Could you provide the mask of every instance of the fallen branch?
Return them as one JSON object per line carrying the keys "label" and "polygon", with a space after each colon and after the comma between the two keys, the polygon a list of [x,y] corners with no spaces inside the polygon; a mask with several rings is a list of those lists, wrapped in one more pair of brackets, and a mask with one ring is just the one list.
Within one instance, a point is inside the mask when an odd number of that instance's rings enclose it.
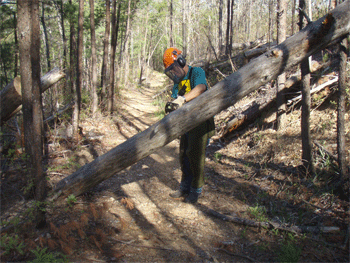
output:
{"label": "fallen branch", "polygon": [[[310,94],[313,94],[325,88],[326,87],[331,85],[337,82],[338,81],[338,77],[336,75],[335,78],[326,82],[314,88],[310,91]],[[294,104],[302,100],[302,95],[300,95],[288,101],[287,104],[288,106],[292,104]]]}
{"label": "fallen branch", "polygon": [[224,215],[218,212],[211,209],[208,209],[208,214],[209,214],[218,218],[222,220],[235,223],[240,224],[245,226],[256,227],[260,228],[261,227],[269,229],[278,229],[284,231],[290,232],[295,234],[310,233],[316,233],[316,234],[321,232],[326,233],[328,233],[340,231],[339,227],[326,226],[322,227],[310,226],[292,226],[290,227],[281,225],[280,223],[274,222],[259,222],[252,220],[236,217]]}
{"label": "fallen branch", "polygon": [[74,103],[75,102],[72,102],[68,104],[63,108],[57,111],[56,113],[44,120],[44,123],[48,122],[56,118],[72,107],[73,107]]}

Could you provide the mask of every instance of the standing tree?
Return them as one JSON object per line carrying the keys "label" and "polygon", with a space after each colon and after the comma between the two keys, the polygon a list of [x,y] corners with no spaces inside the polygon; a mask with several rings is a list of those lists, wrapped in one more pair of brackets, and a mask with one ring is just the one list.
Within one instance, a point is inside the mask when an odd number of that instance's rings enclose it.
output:
{"label": "standing tree", "polygon": [[79,4],[78,27],[78,31],[77,64],[77,81],[75,95],[75,105],[73,115],[73,134],[76,139],[78,139],[78,131],[80,114],[81,104],[81,94],[83,82],[83,29],[84,15],[83,17],[84,11],[84,0],[79,0]]}
{"label": "standing tree", "polygon": [[42,163],[43,159],[43,117],[41,95],[40,68],[40,33],[39,10],[39,0],[25,1],[27,0],[17,0],[18,16],[18,29],[20,37],[19,40],[20,62],[21,82],[22,91],[23,113],[23,118],[25,150],[28,157],[27,161],[27,165],[30,178],[29,185],[34,185],[31,189],[38,204],[36,211],[36,219],[37,227],[41,227],[45,225],[44,201],[46,197],[46,181]]}
{"label": "standing tree", "polygon": [[170,0],[169,7],[170,22],[170,26],[169,41],[169,45],[170,47],[174,46],[173,35],[173,0]]}
{"label": "standing tree", "polygon": [[43,29],[45,44],[46,55],[47,65],[47,71],[50,71],[51,69],[50,51],[50,47],[48,37],[47,29],[45,19],[45,1],[42,1],[42,12],[41,21]]}
{"label": "standing tree", "polygon": [[[70,34],[70,58],[69,69],[69,73],[67,77],[70,89],[68,90],[69,94],[68,92],[65,97],[71,99],[71,95],[74,94],[74,90],[76,90],[76,68],[77,50],[76,29],[74,21],[75,12],[70,12],[69,16]],[[72,0],[69,0],[69,4],[72,8],[73,10],[73,4]]]}
{"label": "standing tree", "polygon": [[186,17],[187,11],[187,10],[185,6],[186,2],[186,0],[182,0],[182,42],[183,42],[182,46],[183,52],[183,56],[186,57],[187,55],[187,35],[186,30],[187,24],[186,26],[186,21],[187,15]]}
{"label": "standing tree", "polygon": [[[301,125],[302,149],[302,161],[307,173],[314,174],[314,167],[312,157],[312,148],[310,132],[310,112],[311,106],[310,83],[310,77],[309,58],[307,58],[302,61],[301,65],[302,85],[302,102]],[[299,0],[299,23],[300,31],[303,27],[303,23],[304,17],[306,13],[305,11],[306,9],[305,0]]]}
{"label": "standing tree", "polygon": [[90,8],[90,17],[91,37],[91,67],[92,87],[92,110],[93,116],[96,116],[98,105],[97,84],[98,86],[97,75],[97,69],[96,62],[97,64],[96,47],[95,24],[94,13],[94,0],[89,0]]}
{"label": "standing tree", "polygon": [[340,169],[341,182],[342,180],[343,182],[342,186],[345,191],[348,196],[349,194],[349,175],[350,171],[347,171],[346,163],[345,132],[346,132],[345,127],[346,95],[346,89],[349,87],[346,80],[346,74],[348,45],[348,41],[347,37],[342,40],[340,47],[340,55],[339,80],[339,86],[338,107],[338,111],[337,132],[338,162]]}
{"label": "standing tree", "polygon": [[[286,113],[286,106],[285,97],[283,91],[285,86],[286,76],[284,71],[282,74],[278,76],[277,81],[277,108],[276,129],[278,130],[285,125]],[[286,38],[286,23],[287,5],[287,1],[285,0],[278,0],[277,3],[277,43],[279,44],[283,42]]]}
{"label": "standing tree", "polygon": [[291,33],[293,36],[295,29],[295,14],[296,4],[296,0],[292,0],[292,12],[291,27]]}
{"label": "standing tree", "polygon": [[101,101],[104,102],[105,100],[106,91],[106,87],[108,79],[107,71],[108,59],[108,54],[109,54],[108,50],[110,33],[110,0],[106,0],[106,19],[105,32],[103,46],[104,44],[103,58],[101,74],[101,88],[102,86],[101,95]]}
{"label": "standing tree", "polygon": [[223,13],[223,0],[219,0],[219,10],[218,17],[219,15],[218,28],[218,56],[220,57],[222,54],[222,29],[223,19],[222,21]]}
{"label": "standing tree", "polygon": [[230,34],[231,16],[230,18],[231,13],[230,8],[231,10],[231,0],[227,0],[227,16],[226,33],[226,44],[225,55],[228,56],[229,56],[230,50],[229,44],[230,42]]}
{"label": "standing tree", "polygon": [[119,2],[118,7],[118,14],[116,18],[116,0],[113,0],[112,17],[112,30],[111,45],[110,74],[110,83],[108,93],[108,99],[107,106],[108,112],[112,114],[113,110],[114,93],[115,75],[115,70],[116,72],[115,65],[116,51],[118,35],[119,25],[120,16],[121,2]]}

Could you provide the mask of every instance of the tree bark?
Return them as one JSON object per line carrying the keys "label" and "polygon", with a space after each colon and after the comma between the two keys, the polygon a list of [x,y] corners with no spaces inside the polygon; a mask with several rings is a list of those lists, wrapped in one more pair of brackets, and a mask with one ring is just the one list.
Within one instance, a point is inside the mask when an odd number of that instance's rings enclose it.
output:
{"label": "tree bark", "polygon": [[[314,174],[314,168],[312,154],[312,145],[310,131],[310,112],[311,106],[310,83],[310,72],[309,59],[308,57],[303,60],[301,64],[302,84],[302,102],[301,125],[302,149],[302,162],[307,174]],[[301,31],[303,27],[304,12],[306,8],[305,4],[305,0],[299,0],[299,7],[300,10],[299,15],[299,25]]]}
{"label": "tree bark", "polygon": [[225,55],[228,56],[229,56],[230,50],[229,43],[230,45],[230,21],[231,21],[230,17],[231,11],[230,13],[231,3],[230,5],[231,0],[227,0],[227,16],[226,33],[226,46]]}
{"label": "tree bark", "polygon": [[346,149],[345,144],[346,140],[345,135],[346,131],[345,126],[346,97],[346,90],[349,86],[347,84],[347,71],[346,73],[347,67],[347,63],[348,55],[347,57],[348,47],[348,41],[347,37],[342,40],[340,47],[340,54],[339,77],[339,83],[338,87],[339,87],[338,103],[337,124],[337,138],[338,158],[338,162],[340,170],[340,176],[342,181],[344,182],[342,186],[345,191],[349,196],[349,187],[350,173],[346,166]]}
{"label": "tree bark", "polygon": [[108,96],[107,109],[110,114],[113,114],[114,94],[115,73],[115,63],[116,53],[117,41],[119,28],[119,24],[120,12],[121,4],[119,1],[118,10],[118,15],[116,18],[116,0],[113,0],[112,17],[112,33],[111,46],[110,77],[110,83],[108,92]]}
{"label": "tree bark", "polygon": [[92,113],[95,118],[98,107],[98,99],[97,90],[98,86],[97,73],[97,67],[96,62],[97,64],[96,47],[96,41],[95,28],[94,7],[94,0],[89,0],[90,8],[90,22],[91,32],[90,30],[91,36],[91,53],[92,51],[91,58],[91,68],[92,88]]}
{"label": "tree bark", "polygon": [[296,0],[292,0],[292,17],[291,22],[292,20],[291,25],[291,34],[294,35],[295,27],[295,12],[296,4]]}
{"label": "tree bark", "polygon": [[218,55],[220,58],[223,52],[222,51],[222,31],[223,17],[222,12],[223,14],[223,0],[219,0],[219,10],[218,17],[219,15],[218,30]]}
{"label": "tree bark", "polygon": [[136,162],[146,157],[194,127],[235,103],[261,86],[274,79],[284,71],[298,64],[312,54],[322,49],[332,42],[344,37],[350,31],[350,2],[349,0],[339,6],[326,16],[309,25],[270,51],[252,61],[192,101],[166,116],[160,121],[142,132],[137,134],[115,148],[82,167],[77,171],[59,182],[54,190],[55,194],[52,199],[61,196],[65,197],[72,193],[76,196],[81,194]]}
{"label": "tree bark", "polygon": [[74,108],[72,121],[73,123],[73,134],[77,139],[78,135],[78,128],[80,120],[81,99],[81,95],[83,82],[83,38],[84,6],[84,0],[79,0],[79,4],[78,27],[78,36],[77,59],[77,80],[76,89],[74,94],[75,106]]}
{"label": "tree bark", "polygon": [[[76,90],[76,72],[77,48],[76,33],[76,29],[73,18],[76,14],[72,13],[71,12],[69,20],[70,28],[70,61],[68,78],[69,88],[70,88],[67,93],[65,97],[68,98],[72,95],[73,97],[74,93],[74,90]],[[72,5],[72,0],[69,0],[70,5]]]}
{"label": "tree bark", "polygon": [[[0,91],[1,104],[0,111],[0,118],[1,126],[13,116],[21,109],[22,100],[21,83],[21,79],[18,75],[10,84]],[[43,92],[63,78],[65,75],[62,70],[57,69],[59,68],[55,68],[49,72],[41,78],[41,92]]]}
{"label": "tree bark", "polygon": [[47,30],[45,20],[45,3],[43,0],[42,5],[42,12],[41,21],[43,28],[44,35],[45,39],[45,46],[46,54],[47,66],[47,70],[50,71],[51,69],[50,51],[50,48],[48,38]]}
{"label": "tree bark", "polygon": [[186,57],[187,55],[187,31],[186,26],[187,14],[187,10],[186,5],[185,7],[187,1],[186,0],[182,0],[182,40],[183,44],[182,46],[183,56]]}
{"label": "tree bark", "polygon": [[17,16],[15,11],[14,14],[14,35],[15,45],[15,49],[14,66],[14,79],[18,74],[18,43],[17,26]]}
{"label": "tree bark", "polygon": [[173,35],[173,0],[170,0],[169,7],[170,26],[169,39],[169,46],[172,47],[174,46]]}
{"label": "tree bark", "polygon": [[101,93],[101,101],[104,102],[106,98],[106,87],[108,79],[107,71],[108,59],[108,51],[110,32],[110,0],[106,0],[106,24],[105,29],[104,44],[103,42],[104,47],[103,58],[101,74],[101,86],[102,88]]}
{"label": "tree bark", "polygon": [[[277,96],[276,103],[277,101],[276,124],[276,130],[279,130],[285,126],[286,118],[286,104],[284,91],[286,79],[286,75],[284,71],[282,74],[278,76],[277,81]],[[286,24],[287,4],[287,0],[278,0],[277,3],[277,44],[282,43],[286,38]]]}
{"label": "tree bark", "polygon": [[46,184],[45,175],[43,171],[43,117],[41,95],[40,66],[40,33],[39,10],[39,0],[28,1],[22,0],[17,0],[18,14],[18,27],[21,37],[19,42],[20,54],[20,68],[22,79],[21,79],[23,99],[23,117],[25,146],[25,150],[28,157],[27,165],[30,178],[28,183],[33,185],[32,191],[38,204],[35,214],[37,227],[43,227],[46,222],[45,218],[44,201],[46,197]]}

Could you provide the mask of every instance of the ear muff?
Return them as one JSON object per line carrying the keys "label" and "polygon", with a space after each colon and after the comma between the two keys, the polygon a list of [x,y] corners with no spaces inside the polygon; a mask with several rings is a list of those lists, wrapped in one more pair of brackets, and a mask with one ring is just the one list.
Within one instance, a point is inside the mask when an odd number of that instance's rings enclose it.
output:
{"label": "ear muff", "polygon": [[186,63],[186,60],[180,53],[177,57],[177,61],[182,68],[185,67]]}

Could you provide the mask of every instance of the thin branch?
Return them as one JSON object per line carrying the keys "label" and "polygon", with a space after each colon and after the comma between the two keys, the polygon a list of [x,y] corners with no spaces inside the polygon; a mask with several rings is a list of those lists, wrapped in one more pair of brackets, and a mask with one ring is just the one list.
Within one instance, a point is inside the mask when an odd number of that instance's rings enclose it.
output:
{"label": "thin branch", "polygon": [[252,258],[251,258],[248,256],[247,256],[240,254],[233,253],[225,249],[220,248],[217,250],[222,251],[223,251],[228,254],[234,256],[244,258],[249,260],[253,262],[257,262]]}

